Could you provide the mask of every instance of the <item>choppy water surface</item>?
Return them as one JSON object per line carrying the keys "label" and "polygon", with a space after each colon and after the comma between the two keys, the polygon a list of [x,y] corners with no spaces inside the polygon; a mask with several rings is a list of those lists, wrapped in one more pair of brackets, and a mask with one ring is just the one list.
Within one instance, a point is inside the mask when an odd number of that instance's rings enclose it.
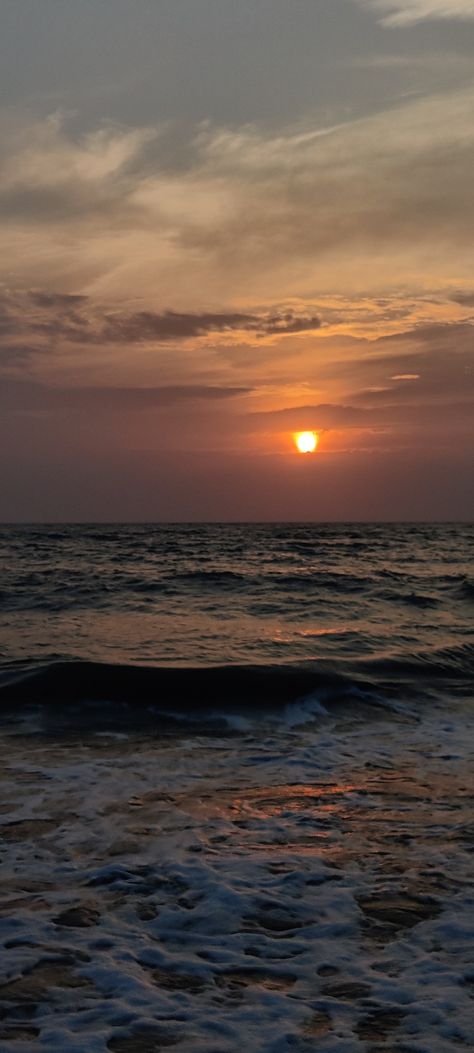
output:
{"label": "choppy water surface", "polygon": [[289,525],[28,526],[0,528],[0,637],[2,662],[72,659],[144,664],[283,663],[301,660],[427,654],[464,645],[471,631],[474,597],[471,557],[474,528],[466,525]]}
{"label": "choppy water surface", "polygon": [[474,992],[472,856],[474,842],[472,772],[474,763],[472,526],[237,525],[227,526],[1,527],[0,808],[0,1045],[3,1053],[155,1053],[172,1046],[180,1053],[337,1053],[454,1053],[472,1046]]}

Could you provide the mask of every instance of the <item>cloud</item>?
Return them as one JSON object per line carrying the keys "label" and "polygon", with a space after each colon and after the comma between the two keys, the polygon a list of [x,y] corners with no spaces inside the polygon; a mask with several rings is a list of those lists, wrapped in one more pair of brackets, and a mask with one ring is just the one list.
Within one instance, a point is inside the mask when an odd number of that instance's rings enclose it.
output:
{"label": "cloud", "polygon": [[389,378],[393,381],[415,381],[420,379],[420,374],[412,373],[403,373],[399,374],[395,374]]}
{"label": "cloud", "polygon": [[[296,431],[303,430],[341,430],[380,429],[402,434],[407,428],[411,430],[428,431],[430,441],[436,445],[444,444],[446,436],[461,431],[472,430],[472,401],[440,402],[435,405],[414,400],[408,402],[400,392],[398,400],[390,389],[372,393],[375,405],[356,405],[349,403],[321,403],[293,406],[246,415],[243,419],[257,431],[264,429]],[[367,392],[355,396],[367,401]],[[446,429],[444,421],[450,421],[450,427]]]}
{"label": "cloud", "polygon": [[462,290],[455,293],[453,292],[451,295],[452,300],[457,303],[463,306],[469,307],[474,306],[474,290]]}
{"label": "cloud", "polygon": [[322,322],[318,315],[298,315],[293,312],[288,311],[283,313],[278,313],[271,315],[261,320],[260,327],[255,331],[268,335],[281,335],[301,333],[318,330],[321,326]]}
{"label": "cloud", "polygon": [[383,25],[402,26],[413,24],[428,19],[444,19],[467,20],[474,19],[474,0],[358,0],[360,5],[381,13]]}
{"label": "cloud", "polygon": [[87,303],[88,297],[83,295],[49,293],[38,291],[31,291],[29,295],[32,302],[37,306],[41,308],[48,309],[57,308],[66,313],[77,308]]}
{"label": "cloud", "polygon": [[43,348],[37,346],[11,343],[0,343],[0,367],[8,367],[13,366],[15,367],[27,365],[35,356],[39,356],[43,352]]}
{"label": "cloud", "polygon": [[22,215],[27,222],[61,225],[66,221],[101,220],[107,224],[124,219],[127,213],[127,193],[133,185],[137,164],[143,165],[147,144],[159,134],[149,129],[117,129],[113,127],[95,129],[76,140],[64,134],[64,118],[59,112],[31,125],[25,120],[16,120],[6,111],[0,122],[1,139],[0,154],[1,173],[0,184],[0,213],[7,222],[17,215]]}
{"label": "cloud", "polygon": [[[472,376],[472,328],[459,322],[470,312],[465,292],[471,290],[474,223],[470,170],[474,162],[473,91],[413,100],[386,112],[334,128],[290,128],[276,136],[256,127],[220,130],[207,125],[196,130],[179,164],[163,163],[160,140],[116,130],[108,132],[105,168],[89,137],[75,139],[67,125],[56,123],[44,150],[42,132],[5,134],[0,189],[12,203],[14,186],[32,190],[29,210],[2,217],[4,283],[17,275],[19,290],[0,293],[0,322],[3,372],[16,376],[27,364],[33,386],[5,387],[4,408],[18,407],[15,442],[49,443],[49,450],[70,440],[69,413],[74,409],[77,437],[92,452],[103,444],[188,448],[265,448],[291,429],[322,428],[349,435],[356,448],[358,433],[389,431],[396,443],[415,433],[435,444],[467,430],[467,398]],[[37,181],[53,200],[60,195],[57,216],[33,201]],[[395,334],[375,340],[353,339],[368,332]],[[402,334],[407,317],[420,324]],[[390,378],[418,374],[414,383]],[[254,414],[287,406],[267,416]],[[61,212],[67,197],[72,210]],[[446,324],[427,324],[436,317]]]}
{"label": "cloud", "polygon": [[0,395],[6,409],[42,411],[79,409],[97,411],[138,411],[151,408],[166,409],[182,402],[192,402],[203,401],[216,402],[233,398],[248,394],[251,389],[247,387],[216,386],[192,384],[155,387],[114,387],[110,386],[52,387],[36,382],[11,381],[3,383]]}
{"label": "cloud", "polygon": [[[364,403],[403,398],[404,402],[428,403],[474,401],[474,326],[467,323],[457,324],[423,326],[377,339],[352,341],[350,358],[334,355],[319,368],[319,382],[323,384],[330,382],[347,393],[351,400]],[[444,423],[447,427],[452,417],[449,413]]]}
{"label": "cloud", "polygon": [[110,312],[83,295],[50,293],[35,290],[28,292],[5,292],[0,298],[0,352],[3,338],[7,338],[12,349],[11,339],[16,335],[20,339],[27,337],[44,340],[43,351],[50,351],[53,345],[79,344],[83,346],[127,345],[187,341],[212,334],[239,332],[253,333],[256,337],[285,335],[316,331],[322,326],[318,315],[288,310],[274,310],[258,313],[247,313],[231,311],[215,312],[179,312],[171,310],[160,312],[149,310],[126,312],[117,309]]}
{"label": "cloud", "polygon": [[473,89],[412,100],[390,110],[334,127],[290,127],[275,135],[253,126],[228,129],[204,125],[188,133],[186,153],[173,161],[159,131],[114,128],[77,138],[66,122],[36,123],[18,130],[12,118],[2,130],[3,165],[0,172],[0,223],[4,249],[3,278],[17,272],[24,287],[36,287],[40,274],[43,288],[58,295],[88,293],[95,302],[141,301],[144,310],[200,315],[204,303],[209,314],[221,314],[223,303],[239,314],[254,314],[250,304],[286,303],[308,289],[312,294],[391,289],[406,282],[407,272],[419,286],[446,284],[453,276],[449,261],[456,252],[456,276],[460,286],[470,275],[474,219],[470,173],[474,166]]}
{"label": "cloud", "polygon": [[359,428],[373,425],[380,422],[380,417],[377,411],[367,408],[343,404],[320,403],[286,407],[276,410],[271,410],[248,414],[246,419],[258,429],[269,426],[291,430],[343,428]]}
{"label": "cloud", "polygon": [[[293,382],[288,378],[288,390],[297,391],[300,399],[281,408],[285,390],[283,382],[278,410],[260,411],[248,418],[249,426],[265,433],[312,429],[352,434],[355,448],[367,447],[367,431],[374,431],[373,443],[378,449],[380,433],[385,433],[384,443],[395,446],[423,443],[437,449],[447,445],[472,446],[472,423],[474,411],[474,326],[453,324],[424,326],[376,340],[352,339],[340,347],[336,338],[319,338],[317,355],[307,356],[303,366],[298,362],[293,366]],[[303,375],[306,382],[298,387],[294,381]]]}
{"label": "cloud", "polygon": [[154,340],[176,340],[202,336],[214,332],[249,331],[264,335],[274,335],[303,332],[320,328],[321,320],[316,316],[297,315],[293,312],[278,313],[265,315],[234,313],[204,313],[200,314],[184,313],[169,310],[162,313],[147,311],[126,315],[115,314],[106,318],[102,329],[98,335],[103,342],[123,342],[130,343]]}

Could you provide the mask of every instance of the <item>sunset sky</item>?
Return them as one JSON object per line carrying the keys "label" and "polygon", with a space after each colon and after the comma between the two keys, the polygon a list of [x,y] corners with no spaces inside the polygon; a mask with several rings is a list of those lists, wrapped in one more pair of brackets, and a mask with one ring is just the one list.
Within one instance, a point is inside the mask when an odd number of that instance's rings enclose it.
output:
{"label": "sunset sky", "polygon": [[[474,0],[13,0],[0,0],[0,228],[0,516],[2,520],[353,520],[468,519],[473,517],[474,129]],[[316,453],[298,455],[292,434],[305,430],[319,433]]]}

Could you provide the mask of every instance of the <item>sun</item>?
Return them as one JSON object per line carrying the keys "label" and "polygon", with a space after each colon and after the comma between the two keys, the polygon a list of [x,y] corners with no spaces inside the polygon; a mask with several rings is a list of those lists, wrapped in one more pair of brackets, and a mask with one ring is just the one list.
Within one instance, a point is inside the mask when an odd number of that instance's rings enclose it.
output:
{"label": "sun", "polygon": [[295,434],[294,438],[296,446],[299,452],[304,454],[316,452],[315,451],[318,445],[318,437],[316,433],[312,431],[307,431]]}

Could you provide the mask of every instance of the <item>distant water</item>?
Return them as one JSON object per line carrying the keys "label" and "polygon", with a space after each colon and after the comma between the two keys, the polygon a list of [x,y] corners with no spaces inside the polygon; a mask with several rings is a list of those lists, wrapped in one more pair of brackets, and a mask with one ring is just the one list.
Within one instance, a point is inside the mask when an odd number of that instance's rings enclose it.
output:
{"label": "distant water", "polygon": [[[234,666],[284,667],[310,663],[321,675],[381,683],[403,681],[417,692],[446,676],[460,691],[472,682],[474,581],[472,575],[473,525],[237,524],[233,525],[126,525],[4,526],[0,528],[0,660],[4,678],[10,674],[84,660],[116,666]],[[128,668],[130,695],[145,688],[145,679],[132,683],[133,671]],[[118,688],[117,678],[100,690],[107,695]],[[90,668],[86,693],[94,694],[94,677]],[[61,688],[68,679],[63,666]],[[70,674],[77,683],[75,665]]]}

